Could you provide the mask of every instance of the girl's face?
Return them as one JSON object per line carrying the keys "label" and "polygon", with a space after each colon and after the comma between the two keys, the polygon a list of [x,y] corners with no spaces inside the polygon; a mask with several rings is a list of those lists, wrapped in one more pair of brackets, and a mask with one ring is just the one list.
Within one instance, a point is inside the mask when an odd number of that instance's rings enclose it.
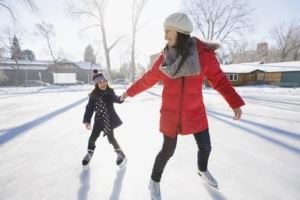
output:
{"label": "girl's face", "polygon": [[108,84],[106,80],[102,80],[97,83],[97,84],[99,88],[99,89],[103,90],[107,90],[106,89],[108,85]]}
{"label": "girl's face", "polygon": [[165,40],[167,41],[167,45],[171,47],[174,47],[176,45],[177,33],[176,31],[168,29],[165,29]]}

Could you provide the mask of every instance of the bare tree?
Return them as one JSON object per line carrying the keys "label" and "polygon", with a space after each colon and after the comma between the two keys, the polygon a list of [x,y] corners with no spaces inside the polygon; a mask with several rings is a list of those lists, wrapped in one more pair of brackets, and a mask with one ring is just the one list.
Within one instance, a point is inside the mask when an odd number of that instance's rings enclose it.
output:
{"label": "bare tree", "polygon": [[282,24],[274,28],[271,33],[276,44],[276,47],[279,49],[280,53],[280,61],[283,61],[287,59],[293,57],[297,59],[299,51],[300,45],[300,26],[298,23],[297,25],[295,21],[291,21],[293,22],[286,24]]}
{"label": "bare tree", "polygon": [[0,47],[0,62],[3,57],[4,59],[4,55],[6,51],[4,47]]}
{"label": "bare tree", "polygon": [[230,58],[229,63],[235,63],[250,62],[251,56],[250,58],[249,49],[249,43],[246,41],[241,41],[239,45],[231,46],[229,48],[230,55],[229,58]]}
{"label": "bare tree", "polygon": [[[294,61],[295,59],[295,61],[300,59],[300,45],[298,45],[294,52],[293,59]],[[300,32],[298,35],[298,38],[300,38]]]}
{"label": "bare tree", "polygon": [[135,47],[136,35],[141,26],[139,26],[139,22],[142,12],[142,11],[148,2],[150,0],[133,0],[132,3],[132,34],[131,53],[131,60],[130,62],[132,75],[131,77],[131,81],[134,82],[135,80],[135,73],[136,69],[135,62]]}
{"label": "bare tree", "polygon": [[[54,28],[52,24],[49,24],[45,22],[41,22],[43,23],[38,23],[35,25],[38,32],[35,34],[38,34],[44,38],[46,40],[49,51],[51,56],[54,63],[54,65],[57,61],[57,60],[54,55],[53,50],[52,38],[56,36],[55,35]],[[53,73],[53,68],[52,71]]]}
{"label": "bare tree", "polygon": [[111,66],[110,55],[111,50],[114,48],[117,43],[121,40],[122,36],[118,38],[109,46],[107,42],[106,30],[105,25],[105,13],[106,7],[108,3],[108,0],[82,0],[83,5],[85,6],[77,6],[74,4],[70,4],[69,7],[69,11],[73,16],[82,17],[80,16],[85,16],[93,20],[93,23],[85,27],[84,30],[90,29],[91,28],[95,28],[95,27],[100,29],[100,33],[102,38],[102,42],[105,56],[107,70],[109,78],[113,77],[112,76]]}
{"label": "bare tree", "polygon": [[[15,12],[13,8],[13,4],[15,4],[18,2],[15,0],[0,0],[0,7],[2,7],[7,10],[10,14],[14,21],[16,20]],[[25,3],[30,7],[32,11],[36,11],[37,10],[37,6],[35,5],[34,1],[30,0],[21,0]]]}
{"label": "bare tree", "polygon": [[186,6],[187,14],[190,15],[192,20],[195,25],[197,30],[201,33],[202,37],[207,40],[218,40],[222,42],[227,44],[228,46],[232,46],[236,44],[236,35],[241,34],[246,30],[251,30],[251,17],[253,10],[242,0],[189,0]]}

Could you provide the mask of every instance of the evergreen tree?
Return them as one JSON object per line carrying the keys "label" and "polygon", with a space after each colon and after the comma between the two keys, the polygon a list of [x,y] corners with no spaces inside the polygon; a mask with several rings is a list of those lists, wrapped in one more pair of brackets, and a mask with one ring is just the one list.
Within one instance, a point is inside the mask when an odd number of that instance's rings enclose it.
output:
{"label": "evergreen tree", "polygon": [[12,59],[17,62],[18,60],[22,59],[22,53],[21,48],[19,44],[19,41],[16,36],[14,36],[10,50],[11,52],[11,59]]}
{"label": "evergreen tree", "polygon": [[96,57],[94,53],[94,51],[92,45],[88,45],[85,49],[84,54],[84,60],[85,62],[89,62],[93,64],[97,63],[96,62]]}
{"label": "evergreen tree", "polygon": [[11,44],[10,50],[11,52],[11,59],[13,59],[16,63],[17,68],[15,72],[15,78],[14,83],[15,81],[15,86],[17,86],[22,82],[19,80],[20,74],[20,70],[18,62],[18,60],[21,60],[22,58],[22,53],[21,48],[19,44],[19,41],[15,35]]}
{"label": "evergreen tree", "polygon": [[96,57],[94,53],[94,51],[92,45],[89,44],[85,49],[84,54],[84,60],[85,62],[89,62],[90,64],[91,70],[90,68],[90,73],[88,75],[88,81],[90,82],[93,72],[92,71],[92,65],[96,63]]}
{"label": "evergreen tree", "polygon": [[23,50],[22,53],[22,57],[27,60],[33,61],[36,60],[34,52],[32,50],[26,49],[27,50]]}

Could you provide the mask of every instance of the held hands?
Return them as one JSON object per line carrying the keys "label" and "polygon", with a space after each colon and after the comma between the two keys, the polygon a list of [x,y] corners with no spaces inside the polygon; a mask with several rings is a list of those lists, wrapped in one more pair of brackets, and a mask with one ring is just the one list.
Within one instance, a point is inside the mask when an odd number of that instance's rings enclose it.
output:
{"label": "held hands", "polygon": [[91,130],[91,126],[90,123],[86,122],[84,124],[87,130]]}
{"label": "held hands", "polygon": [[127,98],[127,93],[125,92],[120,96],[120,100],[123,101]]}
{"label": "held hands", "polygon": [[233,109],[234,115],[233,119],[235,120],[239,120],[241,118],[242,112],[241,108],[235,108]]}

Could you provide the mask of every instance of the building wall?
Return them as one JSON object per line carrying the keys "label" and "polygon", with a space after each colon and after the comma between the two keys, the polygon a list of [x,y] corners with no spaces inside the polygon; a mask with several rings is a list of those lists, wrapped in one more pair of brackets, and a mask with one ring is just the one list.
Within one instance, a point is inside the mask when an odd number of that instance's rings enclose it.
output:
{"label": "building wall", "polygon": [[150,66],[152,66],[157,58],[159,57],[160,53],[156,53],[158,54],[154,54],[150,56]]}
{"label": "building wall", "polygon": [[[35,69],[35,66],[30,65],[29,64],[27,69],[25,70],[24,71],[24,67],[18,70],[16,69],[12,70],[11,68],[9,69],[1,69],[0,72],[0,86],[18,86],[24,83],[25,80],[41,80],[48,83],[53,84],[53,77],[52,72],[59,73],[74,73],[76,74],[76,78],[78,81],[82,81],[87,84],[90,80],[91,74],[91,70],[85,70],[72,63],[68,63],[62,62],[61,63],[57,63],[54,65],[46,65],[44,66],[44,70],[39,70]],[[1,63],[2,66],[14,66],[14,64],[9,64]]]}
{"label": "building wall", "polygon": [[281,79],[281,74],[283,73],[279,72],[267,72],[265,73],[265,77],[264,81],[269,84],[276,84],[280,83]]}
{"label": "building wall", "polygon": [[75,73],[76,75],[76,80],[81,81],[85,82],[83,83],[88,83],[91,70],[84,70],[80,68],[72,63],[58,63],[54,68],[55,73]]}
{"label": "building wall", "polygon": [[42,78],[47,76],[45,71],[43,70],[18,70],[20,71],[12,70],[3,70],[3,75],[7,78],[4,80],[0,80],[0,86],[19,86],[24,83],[25,80],[40,80],[40,75],[41,73],[42,81],[47,82]]}
{"label": "building wall", "polygon": [[[249,85],[258,84],[279,84],[281,81],[281,72],[271,72],[253,71],[255,72],[247,73],[242,73],[238,74],[238,80],[236,81],[231,81],[231,83],[235,86]],[[229,77],[230,74],[235,74],[233,73],[226,73],[228,79],[230,80]],[[294,79],[297,77],[296,75]],[[299,76],[300,78],[300,75]]]}
{"label": "building wall", "polygon": [[233,85],[238,86],[244,85],[261,84],[272,84],[282,86],[300,86],[300,72],[266,72],[256,71],[252,73],[240,74],[238,74],[238,81],[231,81]]}
{"label": "building wall", "polygon": [[300,86],[300,71],[295,71],[297,72],[283,72],[281,77],[281,81],[280,81],[283,85]]}
{"label": "building wall", "polygon": [[[235,86],[239,86],[251,84],[255,82],[256,80],[256,74],[252,73],[248,74],[249,73],[226,73],[227,79],[231,81],[231,83]],[[238,80],[234,81],[230,80],[229,76],[231,75],[229,74],[237,74],[238,78]]]}
{"label": "building wall", "polygon": [[250,79],[248,74],[238,74],[238,80],[236,81],[232,81],[232,84],[236,86],[245,85],[248,81],[249,83],[249,79]]}
{"label": "building wall", "polygon": [[9,80],[7,76],[5,75],[5,71],[4,70],[0,70],[0,82],[4,82]]}

